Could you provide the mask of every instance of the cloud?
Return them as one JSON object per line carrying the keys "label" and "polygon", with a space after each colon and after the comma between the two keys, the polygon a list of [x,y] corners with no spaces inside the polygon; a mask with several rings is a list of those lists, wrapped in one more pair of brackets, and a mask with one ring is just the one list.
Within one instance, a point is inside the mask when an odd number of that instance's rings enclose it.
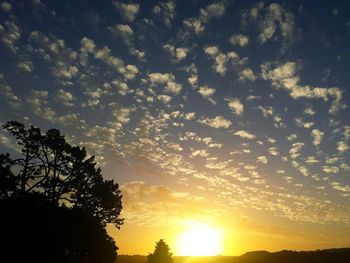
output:
{"label": "cloud", "polygon": [[129,53],[139,59],[140,61],[144,62],[146,61],[145,56],[146,53],[143,51],[137,49],[133,47],[131,49],[130,47]]}
{"label": "cloud", "polygon": [[96,46],[93,40],[92,40],[88,38],[84,37],[85,38],[82,38],[80,42],[81,46],[81,52],[86,53],[94,53]]}
{"label": "cloud", "polygon": [[261,98],[260,96],[250,95],[246,98],[247,101],[258,100]]}
{"label": "cloud", "polygon": [[281,115],[277,114],[275,114],[275,109],[271,106],[262,107],[264,106],[258,106],[258,109],[262,112],[264,117],[267,118],[272,117],[273,121],[274,121],[274,125],[276,128],[285,127],[286,125],[283,121]]}
{"label": "cloud", "polygon": [[265,164],[269,163],[268,162],[267,157],[263,155],[259,156],[258,155],[257,162]]}
{"label": "cloud", "polygon": [[175,2],[171,1],[167,1],[165,2],[161,2],[152,9],[153,13],[161,17],[164,24],[169,27],[172,25],[172,21],[174,20],[175,16],[175,10],[176,6]]}
{"label": "cloud", "polygon": [[193,120],[195,118],[196,114],[195,112],[189,112],[191,113],[186,113],[185,115],[185,119],[188,120]]}
{"label": "cloud", "polygon": [[227,167],[228,163],[227,165],[227,162],[210,162],[206,164],[205,163],[205,167],[209,169],[221,170]]}
{"label": "cloud", "polygon": [[138,68],[134,65],[126,65],[125,67],[124,61],[120,59],[111,55],[111,50],[107,47],[106,46],[96,51],[95,56],[95,58],[100,60],[104,62],[117,72],[121,74],[128,79],[133,79],[139,72]]}
{"label": "cloud", "polygon": [[273,144],[277,142],[276,141],[274,138],[268,137],[267,140],[268,142]]}
{"label": "cloud", "polygon": [[288,136],[285,138],[289,141],[293,141],[297,139],[298,138],[297,134],[292,134]]}
{"label": "cloud", "polygon": [[296,37],[296,33],[294,17],[292,13],[286,11],[280,4],[276,3],[272,3],[264,8],[263,2],[261,2],[257,4],[252,9],[242,12],[242,25],[247,26],[253,24],[258,26],[259,30],[258,40],[262,44],[272,40],[281,39],[282,43],[282,52],[293,43],[295,42]]}
{"label": "cloud", "polygon": [[17,152],[21,152],[21,149],[17,146],[15,142],[14,143],[12,136],[11,138],[9,133],[5,134],[4,132],[0,132],[0,145],[4,146],[10,149],[17,151]]}
{"label": "cloud", "polygon": [[326,160],[326,164],[334,164],[342,160],[341,158],[337,157],[331,157],[333,158],[327,157]]}
{"label": "cloud", "polygon": [[315,123],[313,122],[303,122],[302,118],[296,118],[295,120],[298,127],[300,127],[307,128],[307,129],[312,127]]}
{"label": "cloud", "polygon": [[273,3],[267,7],[267,14],[265,19],[259,23],[261,31],[259,38],[262,43],[266,42],[269,38],[270,40],[276,32],[277,26],[280,28],[282,37],[286,38],[290,41],[294,36],[294,17],[292,13],[286,12],[279,4]]}
{"label": "cloud", "polygon": [[334,174],[339,172],[339,168],[335,166],[323,166],[323,169],[322,169],[325,173],[329,174],[328,173]]}
{"label": "cloud", "polygon": [[63,105],[68,106],[73,106],[73,104],[74,98],[72,93],[68,91],[64,91],[63,89],[59,89],[57,93],[57,98]]}
{"label": "cloud", "polygon": [[309,156],[307,157],[305,162],[309,164],[312,164],[319,163],[319,159],[318,161],[315,156]]}
{"label": "cloud", "polygon": [[350,126],[344,126],[343,137],[344,135],[345,140],[349,140],[350,138]]}
{"label": "cloud", "polygon": [[226,7],[229,2],[227,1],[219,1],[217,2],[209,5],[204,8],[201,8],[199,12],[199,16],[198,17],[186,18],[183,22],[186,28],[196,33],[196,34],[200,34],[204,32],[205,30],[205,25],[209,23],[212,19],[217,19],[221,17],[225,14],[226,10]]}
{"label": "cloud", "polygon": [[197,18],[188,18],[184,20],[183,23],[186,27],[192,31],[193,31],[197,34],[199,34],[203,33],[205,29],[204,25],[203,25],[201,20]]}
{"label": "cloud", "polygon": [[176,151],[183,151],[183,149],[178,143],[170,142],[167,144],[167,147]]}
{"label": "cloud", "polygon": [[[184,192],[175,191],[164,185],[152,185],[142,181],[132,181],[120,186],[123,197],[123,214],[127,220],[127,221],[137,225],[154,225],[159,226],[160,224],[164,226],[173,225],[184,218],[191,217],[198,214],[203,216],[208,212],[204,209],[208,208],[204,203],[204,198]],[[179,216],[173,216],[169,221],[169,214],[177,215]]]}
{"label": "cloud", "polygon": [[227,65],[229,62],[233,62],[237,64],[241,64],[245,62],[239,60],[239,57],[237,53],[233,51],[225,53],[221,53],[218,47],[216,46],[209,46],[204,48],[204,52],[208,55],[214,60],[214,64],[212,67],[215,71],[221,75],[225,75],[225,74],[227,70]]}
{"label": "cloud", "polygon": [[302,166],[301,166],[297,168],[300,173],[304,176],[309,176],[309,172],[307,168],[308,167]]}
{"label": "cloud", "polygon": [[312,107],[308,107],[302,112],[305,114],[311,116],[315,115],[316,113],[313,109]]}
{"label": "cloud", "polygon": [[298,142],[297,143],[293,143],[292,146],[292,147],[289,151],[291,158],[295,159],[296,158],[299,156],[300,156],[300,151],[301,149],[304,145],[304,143]]}
{"label": "cloud", "polygon": [[255,135],[247,131],[243,130],[238,130],[240,131],[237,131],[233,134],[242,138],[249,139],[255,139],[256,137]]}
{"label": "cloud", "polygon": [[177,95],[181,92],[182,88],[182,85],[174,82],[168,82],[164,90],[165,92],[175,94],[173,95]]}
{"label": "cloud", "polygon": [[197,91],[205,98],[211,97],[215,92],[216,91],[215,88],[213,88],[206,86],[200,86],[199,90]]}
{"label": "cloud", "polygon": [[19,62],[17,66],[18,66],[18,68],[24,72],[31,73],[29,72],[33,72],[32,71],[34,67],[33,68],[33,63],[30,61],[23,61]]}
{"label": "cloud", "polygon": [[209,146],[209,148],[218,148],[218,149],[222,148],[223,144],[217,143],[211,143],[207,146]]}
{"label": "cloud", "polygon": [[180,47],[175,49],[176,53],[175,52],[177,60],[179,61],[185,58],[186,57],[189,50],[188,48]]}
{"label": "cloud", "polygon": [[31,94],[27,97],[27,102],[31,105],[33,113],[36,115],[41,117],[49,121],[54,122],[54,118],[56,115],[55,111],[50,107],[46,105],[48,105],[48,95],[49,95],[48,91],[40,90],[31,90]]}
{"label": "cloud", "polygon": [[214,118],[203,118],[197,121],[200,123],[214,128],[228,128],[231,126],[232,122],[219,115]]}
{"label": "cloud", "polygon": [[134,32],[130,26],[126,24],[116,24],[116,25],[108,27],[108,29],[113,35],[114,36],[121,39],[127,46],[131,47],[133,46],[134,36]]}
{"label": "cloud", "polygon": [[6,2],[2,2],[0,6],[3,11],[8,13],[12,11],[12,5],[10,3]]}
{"label": "cloud", "polygon": [[274,126],[277,128],[281,127],[285,127],[286,126],[283,122],[281,115],[275,115],[273,119],[274,121]]}
{"label": "cloud", "polygon": [[188,48],[182,47],[175,48],[175,46],[168,44],[164,44],[163,47],[171,56],[173,61],[178,62],[186,58],[187,54],[188,54],[189,50]]}
{"label": "cloud", "polygon": [[254,82],[256,79],[256,77],[251,69],[247,68],[243,70],[238,73],[239,79],[240,81],[244,81],[248,80]]}
{"label": "cloud", "polygon": [[100,60],[117,72],[124,76],[125,78],[129,79],[133,79],[139,72],[138,68],[134,65],[125,65],[124,61],[122,59],[112,56],[111,51],[107,46],[104,46],[104,47],[100,49],[96,49],[96,47],[94,41],[85,37],[81,40],[81,48],[80,50],[82,53],[83,58],[88,53],[94,54],[94,58]]}
{"label": "cloud", "polygon": [[170,73],[161,73],[155,72],[157,73],[149,73],[148,76],[152,84],[165,84],[165,83],[174,81],[175,79],[174,75]]}
{"label": "cloud", "polygon": [[114,118],[115,116],[115,120],[114,122],[110,122],[110,125],[114,127],[116,129],[121,129],[123,125],[128,123],[130,120],[130,114],[136,110],[132,107],[125,107],[116,103],[111,103],[110,106],[110,110],[113,116]]}
{"label": "cloud", "polygon": [[63,116],[58,117],[58,122],[59,122],[64,126],[74,126],[72,125],[76,126],[77,125],[77,121],[79,117],[78,114],[74,113],[70,113],[68,114],[67,114]]}
{"label": "cloud", "polygon": [[163,95],[159,95],[157,96],[158,100],[159,100],[165,104],[169,103],[172,99],[172,98],[171,96],[162,94]]}
{"label": "cloud", "polygon": [[208,151],[204,149],[200,149],[202,150],[194,150],[192,151],[190,156],[193,157],[199,156],[202,157],[208,157],[209,155]]}
{"label": "cloud", "polygon": [[228,103],[229,108],[231,109],[234,114],[241,116],[243,114],[244,110],[244,105],[241,103],[239,98],[228,98],[230,99],[225,99]]}
{"label": "cloud", "polygon": [[347,194],[342,195],[345,197],[348,197],[350,192],[350,185],[345,185],[338,182],[332,182],[331,184],[333,188],[334,189],[338,191],[346,193]]}
{"label": "cloud", "polygon": [[311,135],[313,138],[313,143],[315,146],[320,144],[324,135],[324,132],[321,131],[317,129],[313,129],[311,133]]}
{"label": "cloud", "polygon": [[230,37],[230,43],[233,45],[237,45],[243,47],[249,44],[249,37],[245,35],[239,34],[235,34]]}
{"label": "cloud", "polygon": [[200,20],[204,22],[202,23],[207,23],[211,21],[214,18],[219,18],[224,15],[225,11],[225,7],[226,8],[223,1],[222,2],[214,3],[209,5],[204,9],[200,9]]}
{"label": "cloud", "polygon": [[3,23],[3,25],[0,24],[0,41],[8,48],[14,53],[17,53],[18,48],[16,44],[20,38],[22,33],[21,29],[16,21],[10,21],[8,20]]}
{"label": "cloud", "polygon": [[140,8],[139,4],[133,3],[128,4],[115,1],[112,2],[113,7],[117,10],[123,19],[128,22],[133,22],[140,9]]}
{"label": "cloud", "polygon": [[133,92],[131,91],[133,90],[129,89],[128,84],[124,82],[117,79],[114,79],[111,84],[112,86],[117,88],[118,92],[118,94],[119,94],[123,96],[125,96],[127,94]]}
{"label": "cloud", "polygon": [[116,144],[117,129],[110,127],[108,127],[96,125],[95,126],[88,129],[85,134],[87,136],[94,139],[94,141],[99,143],[100,144],[108,146],[112,146]]}
{"label": "cloud", "polygon": [[16,95],[12,89],[3,79],[4,78],[3,74],[0,73],[0,94],[5,97],[9,104],[12,108],[20,108],[22,104],[22,100],[18,97]]}
{"label": "cloud", "polygon": [[258,106],[258,107],[262,112],[264,117],[266,118],[270,116],[273,116],[274,115],[274,111],[275,111],[273,107],[269,106],[264,107],[262,106]]}
{"label": "cloud", "polygon": [[261,64],[262,75],[265,80],[270,80],[275,88],[282,88],[289,92],[290,96],[294,99],[304,98],[315,99],[322,99],[327,102],[330,97],[334,99],[329,110],[329,113],[334,114],[338,112],[338,111],[346,106],[341,103],[342,97],[342,92],[339,88],[335,87],[328,88],[318,87],[311,87],[307,85],[303,86],[299,85],[300,78],[297,74],[297,66],[296,62],[287,62],[284,64],[278,65],[273,68],[271,63]]}
{"label": "cloud", "polygon": [[78,57],[78,53],[71,48],[67,47],[65,41],[54,36],[55,35],[49,34],[47,35],[38,31],[34,31],[29,34],[29,39],[31,47],[30,52],[40,54],[44,62],[47,63],[50,70],[62,86],[69,87],[73,86],[72,80],[79,76],[79,69],[76,61]]}
{"label": "cloud", "polygon": [[194,87],[197,85],[198,80],[198,76],[197,74],[193,74],[187,79],[191,86]]}
{"label": "cloud", "polygon": [[182,85],[178,83],[175,82],[175,78],[173,74],[169,73],[161,73],[155,72],[157,73],[149,73],[148,76],[152,84],[166,84],[164,90],[167,93],[171,93],[175,95],[177,95],[181,92],[182,88]]}
{"label": "cloud", "polygon": [[338,149],[339,153],[343,153],[349,150],[349,147],[347,143],[343,141],[339,141],[337,144],[337,151]]}

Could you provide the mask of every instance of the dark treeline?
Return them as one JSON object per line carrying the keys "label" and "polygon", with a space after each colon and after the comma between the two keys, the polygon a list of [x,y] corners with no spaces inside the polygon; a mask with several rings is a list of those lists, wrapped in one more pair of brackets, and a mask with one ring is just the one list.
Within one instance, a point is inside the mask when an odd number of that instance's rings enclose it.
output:
{"label": "dark treeline", "polygon": [[[350,248],[341,248],[339,249],[331,249],[311,251],[303,251],[299,252],[286,250],[272,253],[265,251],[250,252],[243,255],[234,257],[228,256],[199,257],[173,256],[174,263],[336,263],[350,263]],[[119,255],[115,263],[145,263],[147,260],[147,256],[137,256]]]}
{"label": "dark treeline", "polygon": [[9,121],[2,127],[15,138],[16,144],[13,156],[7,153],[0,154],[0,217],[1,257],[9,262],[101,262],[106,263],[115,261],[117,247],[112,238],[108,236],[105,227],[108,222],[118,227],[124,222],[119,217],[122,208],[121,195],[118,184],[111,180],[105,180],[102,175],[101,169],[97,167],[93,156],[89,157],[84,148],[70,145],[57,129],[50,129],[43,133],[39,128],[32,126],[28,128],[16,121]]}

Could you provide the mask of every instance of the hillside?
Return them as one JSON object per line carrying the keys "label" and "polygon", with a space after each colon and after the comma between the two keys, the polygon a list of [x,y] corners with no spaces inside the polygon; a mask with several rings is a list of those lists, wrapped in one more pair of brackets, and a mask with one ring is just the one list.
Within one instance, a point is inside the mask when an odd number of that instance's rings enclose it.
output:
{"label": "hillside", "polygon": [[[268,263],[309,263],[313,262],[322,263],[329,263],[333,262],[342,263],[346,263],[350,262],[350,248],[341,248],[339,249],[332,249],[309,251],[291,251],[285,250],[277,252],[257,251],[247,253],[241,256],[234,257],[232,256],[224,256],[202,257],[183,257],[185,256],[174,257],[174,263]],[[145,263],[147,258],[146,256],[136,256],[120,255],[115,263]]]}

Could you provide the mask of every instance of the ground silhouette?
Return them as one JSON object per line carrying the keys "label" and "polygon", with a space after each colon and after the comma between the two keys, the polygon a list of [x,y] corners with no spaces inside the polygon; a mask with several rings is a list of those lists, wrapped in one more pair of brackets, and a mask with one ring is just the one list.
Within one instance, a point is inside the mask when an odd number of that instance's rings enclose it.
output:
{"label": "ground silhouette", "polygon": [[57,129],[51,129],[42,134],[40,129],[33,126],[26,128],[22,123],[11,121],[2,126],[15,137],[20,154],[15,153],[13,158],[8,153],[0,155],[0,235],[3,242],[1,249],[3,257],[11,259],[11,262],[19,262],[23,260],[34,262],[112,262],[116,256],[116,247],[113,239],[108,236],[105,229],[106,223],[111,223],[119,228],[123,221],[119,216],[122,208],[121,197],[118,184],[111,180],[103,179],[101,172],[94,161],[94,156],[88,157],[84,148],[70,145]]}
{"label": "ground silhouette", "polygon": [[[350,258],[350,248],[339,248],[337,249],[330,249],[310,251],[290,251],[286,250],[272,253],[265,251],[259,251],[249,252],[241,256],[214,256],[198,257],[176,256],[173,257],[174,263],[315,263],[348,263]],[[145,263],[148,257],[138,255],[138,256],[119,255],[115,263]]]}

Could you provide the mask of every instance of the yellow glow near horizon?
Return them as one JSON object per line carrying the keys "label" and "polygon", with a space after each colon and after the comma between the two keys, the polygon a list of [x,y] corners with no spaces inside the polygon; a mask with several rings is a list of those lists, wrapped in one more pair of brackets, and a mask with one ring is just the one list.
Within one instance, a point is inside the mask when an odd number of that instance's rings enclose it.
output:
{"label": "yellow glow near horizon", "polygon": [[222,251],[222,231],[219,229],[209,225],[197,222],[189,222],[187,228],[183,232],[178,235],[176,242],[176,246],[177,254],[183,256],[210,256],[219,255]]}

